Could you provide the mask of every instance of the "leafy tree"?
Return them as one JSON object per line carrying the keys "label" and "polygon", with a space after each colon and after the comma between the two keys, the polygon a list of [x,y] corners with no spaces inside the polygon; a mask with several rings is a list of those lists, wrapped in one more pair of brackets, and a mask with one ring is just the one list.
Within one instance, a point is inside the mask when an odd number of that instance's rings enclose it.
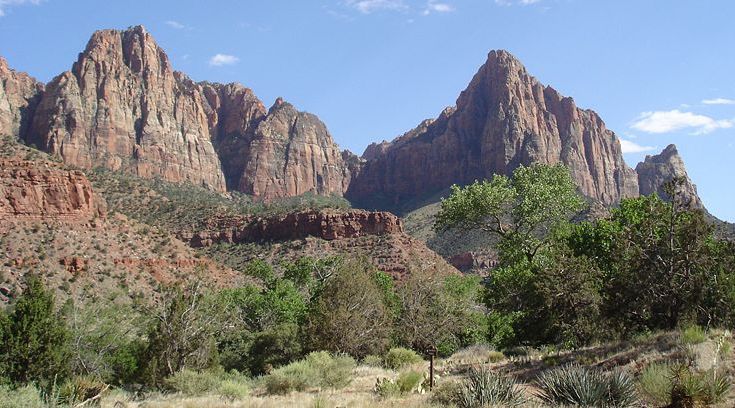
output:
{"label": "leafy tree", "polygon": [[26,290],[19,296],[8,317],[4,319],[0,349],[0,358],[5,374],[9,380],[16,384],[36,383],[43,387],[49,387],[54,380],[62,380],[69,373],[68,331],[63,317],[56,311],[53,293],[46,289],[38,277],[33,276],[28,279]]}
{"label": "leafy tree", "polygon": [[314,300],[307,316],[304,329],[310,350],[324,350],[340,353],[346,353],[358,358],[385,351],[389,344],[392,325],[390,312],[383,299],[383,293],[375,278],[375,270],[365,259],[353,259],[344,261],[326,282],[320,296]]}
{"label": "leafy tree", "polygon": [[469,229],[474,228],[499,236],[501,240],[499,246],[501,253],[508,261],[517,262],[520,255],[531,263],[538,252],[548,246],[551,235],[558,227],[567,223],[571,217],[584,208],[584,200],[577,192],[576,187],[567,168],[560,164],[553,166],[537,164],[528,167],[520,166],[514,171],[512,179],[502,175],[496,175],[489,181],[478,181],[466,187],[452,186],[451,196],[442,200],[440,210],[436,217],[435,228],[439,230],[454,227]]}

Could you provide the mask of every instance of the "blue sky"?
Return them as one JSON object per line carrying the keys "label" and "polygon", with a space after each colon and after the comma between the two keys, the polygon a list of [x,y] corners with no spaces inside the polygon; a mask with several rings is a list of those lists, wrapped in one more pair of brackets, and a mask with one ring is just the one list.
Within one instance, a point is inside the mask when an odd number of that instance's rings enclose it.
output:
{"label": "blue sky", "polygon": [[144,24],[168,53],[175,67],[197,80],[238,81],[251,88],[268,106],[280,95],[301,109],[318,114],[341,146],[359,153],[372,141],[389,140],[453,104],[491,49],[506,49],[515,54],[537,78],[576,100],[580,107],[594,109],[625,142],[627,162],[633,167],[647,154],[656,153],[670,143],[676,143],[707,207],[717,216],[735,222],[735,105],[735,2],[728,0],[319,0],[229,0],[207,1],[181,0],[0,0],[0,53],[12,66],[45,81],[70,67],[94,30]]}

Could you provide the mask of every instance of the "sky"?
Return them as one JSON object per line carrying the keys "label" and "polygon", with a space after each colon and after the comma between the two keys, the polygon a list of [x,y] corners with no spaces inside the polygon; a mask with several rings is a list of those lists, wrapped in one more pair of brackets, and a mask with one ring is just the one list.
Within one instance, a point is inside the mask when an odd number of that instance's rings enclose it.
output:
{"label": "sky", "polygon": [[173,66],[196,80],[239,82],[252,89],[268,107],[279,95],[301,110],[315,113],[325,122],[338,145],[360,154],[370,142],[392,139],[453,104],[492,49],[505,49],[517,56],[540,81],[573,98],[580,107],[595,110],[622,140],[626,161],[632,168],[648,154],[656,154],[669,144],[675,142],[707,208],[718,217],[735,223],[735,61],[735,1],[723,0],[261,0],[0,0],[0,53],[12,67],[46,81],[70,68],[94,30],[143,24],[170,56]]}

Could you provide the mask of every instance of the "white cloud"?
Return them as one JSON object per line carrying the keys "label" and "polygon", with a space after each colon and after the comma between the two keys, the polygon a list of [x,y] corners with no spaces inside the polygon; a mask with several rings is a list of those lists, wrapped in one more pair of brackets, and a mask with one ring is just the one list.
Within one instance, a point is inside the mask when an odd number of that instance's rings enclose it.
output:
{"label": "white cloud", "polygon": [[422,13],[424,15],[428,15],[433,12],[442,13],[446,13],[455,11],[455,7],[450,4],[437,2],[436,0],[429,0],[426,7]]}
{"label": "white cloud", "polygon": [[495,0],[495,3],[499,5],[505,6],[518,5],[523,5],[523,6],[535,4],[540,2],[542,0]]}
{"label": "white cloud", "polygon": [[35,5],[39,5],[42,0],[0,0],[0,17],[4,16],[7,8],[14,6],[29,4]]}
{"label": "white cloud", "polygon": [[376,11],[386,10],[393,11],[397,11],[404,10],[408,8],[403,0],[346,0],[345,4],[365,14],[369,14]]}
{"label": "white cloud", "polygon": [[169,20],[164,23],[167,25],[175,29],[183,29],[187,27],[183,24],[179,22],[173,20]]}
{"label": "white cloud", "polygon": [[717,98],[713,99],[706,99],[702,101],[703,104],[710,105],[731,105],[735,104],[735,100],[731,99],[723,98]]}
{"label": "white cloud", "polygon": [[209,64],[211,66],[220,66],[231,65],[235,64],[239,62],[239,58],[235,56],[231,55],[223,54],[217,54],[211,58],[210,57]]}
{"label": "white cloud", "polygon": [[644,146],[640,145],[628,140],[619,139],[622,151],[623,154],[632,153],[638,153],[656,150],[656,147],[648,146]]}
{"label": "white cloud", "polygon": [[683,112],[675,109],[670,111],[643,112],[630,127],[643,132],[661,134],[686,129],[693,129],[695,134],[702,134],[709,133],[718,129],[730,128],[735,126],[735,120],[717,120],[705,115],[701,115],[690,112]]}

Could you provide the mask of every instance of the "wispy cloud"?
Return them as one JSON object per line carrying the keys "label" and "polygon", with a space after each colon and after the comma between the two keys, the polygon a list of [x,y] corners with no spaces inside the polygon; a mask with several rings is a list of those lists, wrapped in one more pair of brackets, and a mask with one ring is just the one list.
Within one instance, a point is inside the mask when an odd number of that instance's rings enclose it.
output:
{"label": "wispy cloud", "polygon": [[731,105],[735,104],[735,100],[726,98],[715,98],[713,99],[708,99],[702,100],[702,103],[706,105]]}
{"label": "wispy cloud", "polygon": [[646,146],[640,145],[629,140],[619,139],[622,151],[623,154],[632,153],[638,153],[652,151],[656,150],[656,147],[650,146]]}
{"label": "wispy cloud", "polygon": [[217,54],[210,58],[209,63],[210,66],[216,66],[216,67],[235,64],[239,62],[239,58],[235,56],[231,55],[223,54]]}
{"label": "wispy cloud", "polygon": [[675,109],[668,111],[659,111],[645,112],[640,115],[631,126],[634,129],[648,133],[661,134],[686,129],[694,130],[694,134],[705,134],[720,129],[730,128],[735,126],[735,120],[718,120],[711,117],[690,112],[683,112]]}
{"label": "wispy cloud", "polygon": [[183,29],[187,28],[186,25],[183,24],[177,21],[171,20],[169,20],[165,22],[165,24],[172,28],[177,29]]}
{"label": "wispy cloud", "polygon": [[0,18],[6,14],[6,11],[9,7],[30,4],[35,5],[39,5],[42,0],[0,0]]}
{"label": "wispy cloud", "polygon": [[346,0],[344,4],[355,9],[364,14],[369,14],[378,11],[382,11],[386,10],[391,11],[399,11],[408,9],[408,7],[403,0]]}
{"label": "wispy cloud", "polygon": [[432,13],[447,13],[455,11],[455,7],[449,3],[445,3],[439,2],[435,0],[429,0],[426,6],[422,12],[422,15],[428,15]]}
{"label": "wispy cloud", "polygon": [[519,5],[525,6],[535,4],[540,2],[543,0],[495,0],[496,4],[504,6]]}

